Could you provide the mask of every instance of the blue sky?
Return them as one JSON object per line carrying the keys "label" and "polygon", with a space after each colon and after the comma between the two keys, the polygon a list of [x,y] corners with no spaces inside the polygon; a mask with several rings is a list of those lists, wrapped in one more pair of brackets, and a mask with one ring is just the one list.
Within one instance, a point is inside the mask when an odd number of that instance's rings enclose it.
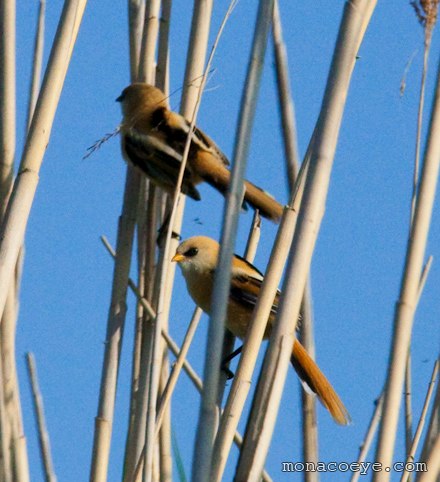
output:
{"label": "blue sky", "polygon": [[[87,160],[81,160],[88,146],[116,127],[120,120],[119,105],[113,101],[129,81],[126,3],[89,2],[84,17],[58,109],[26,235],[26,252],[17,338],[17,355],[25,426],[28,442],[32,481],[42,479],[23,353],[35,352],[58,480],[73,481],[88,480],[94,421],[96,413],[113,263],[98,240],[104,233],[114,245],[124,186],[125,167],[121,158],[118,139],[112,139]],[[337,427],[320,406],[320,461],[355,461],[376,397],[380,394],[386,372],[394,304],[397,298],[406,244],[423,42],[422,31],[408,2],[379,2],[359,54],[347,102],[324,216],[312,264],[312,284],[318,362],[346,403],[354,423],[349,427]],[[318,115],[342,11],[343,2],[281,2],[281,10],[296,110],[300,153],[304,153]],[[252,35],[257,2],[240,0],[227,25],[214,60],[215,70],[203,99],[198,124],[231,156],[241,92]],[[268,48],[246,176],[285,203],[287,194],[275,88],[272,47]],[[416,317],[413,340],[414,416],[418,418],[432,367],[439,350],[439,270],[435,259]],[[299,480],[299,476],[280,474],[281,461],[300,461],[299,389],[296,375],[290,371],[266,468],[275,480]],[[17,9],[17,156],[21,155],[37,3],[19,2]],[[130,296],[117,399],[109,481],[120,480],[127,419],[134,297]],[[199,397],[183,375],[173,400],[173,427],[189,475]],[[218,238],[224,199],[208,186],[200,186],[203,202],[187,201],[183,237],[202,234]],[[181,87],[191,18],[190,3],[182,0],[173,2],[170,59],[171,92]],[[178,272],[171,314],[171,334],[180,342],[193,308],[182,277]],[[265,221],[255,264],[264,272],[277,227]],[[202,374],[207,320],[202,321],[188,359]],[[61,5],[49,2],[47,8],[45,60],[56,28]],[[427,90],[428,120],[440,45],[435,31]],[[437,257],[440,244],[439,209],[437,201],[427,251]],[[252,215],[241,215],[236,251],[242,254]],[[210,42],[211,46],[226,7],[225,2],[216,2]],[[417,48],[418,52],[408,74],[405,95],[400,98],[399,87],[406,64]],[[403,431],[397,441],[396,461],[403,460]],[[237,457],[234,450],[225,480],[229,480]],[[341,480],[339,475],[323,474],[321,480]],[[179,93],[171,98],[171,107],[178,109]]]}

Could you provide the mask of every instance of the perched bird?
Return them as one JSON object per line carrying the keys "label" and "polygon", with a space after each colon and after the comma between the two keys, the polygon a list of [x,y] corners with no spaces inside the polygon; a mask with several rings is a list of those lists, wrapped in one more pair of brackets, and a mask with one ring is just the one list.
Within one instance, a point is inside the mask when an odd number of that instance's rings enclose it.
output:
{"label": "perched bird", "polygon": [[[204,236],[198,236],[187,239],[179,245],[172,260],[178,263],[186,281],[188,290],[195,303],[204,311],[209,314],[211,310],[211,299],[213,287],[214,273],[217,265],[219,250],[219,244],[212,239]],[[244,338],[246,334],[259,294],[264,277],[254,266],[241,257],[234,255],[232,263],[232,275],[226,322],[226,327],[237,337]],[[316,394],[338,424],[347,425],[350,421],[350,417],[344,405],[330,383],[299,341],[295,339],[292,350],[291,362],[301,380]],[[280,291],[275,297],[269,318],[264,337],[269,337],[278,307]]]}
{"label": "perched bird", "polygon": [[[174,192],[182,159],[184,148],[191,124],[183,117],[167,108],[166,96],[160,89],[145,83],[134,83],[125,88],[122,93],[116,100],[121,103],[123,115],[121,127],[122,151],[125,159],[137,167],[155,183],[170,193]],[[227,158],[210,138],[199,129],[195,128],[192,139],[182,185],[182,192],[195,200],[200,200],[200,195],[195,186],[203,180],[225,195],[230,181],[230,171],[225,167],[230,164]],[[244,205],[248,204],[260,211],[261,215],[276,222],[281,218],[282,206],[263,190],[245,180],[245,199]]]}

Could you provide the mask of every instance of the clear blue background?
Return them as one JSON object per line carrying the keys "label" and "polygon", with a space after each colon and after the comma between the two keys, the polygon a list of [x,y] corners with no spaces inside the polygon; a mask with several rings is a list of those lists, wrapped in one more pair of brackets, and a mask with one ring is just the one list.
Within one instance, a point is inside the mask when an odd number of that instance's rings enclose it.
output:
{"label": "clear blue background", "polygon": [[[86,161],[81,160],[88,146],[116,127],[120,120],[119,105],[113,101],[129,81],[127,13],[125,2],[89,2],[84,18],[58,109],[26,235],[26,252],[17,340],[19,376],[32,480],[42,480],[38,449],[23,353],[33,351],[36,357],[57,475],[60,481],[84,481],[88,479],[113,267],[113,262],[98,240],[105,233],[114,245],[117,221],[121,206],[125,173],[117,139],[112,139]],[[354,421],[350,427],[338,427],[319,406],[320,461],[356,461],[359,446],[384,381],[389,350],[394,304],[397,298],[407,239],[417,111],[424,35],[408,2],[392,0],[379,2],[359,54],[348,97],[324,217],[313,259],[312,280],[318,361],[346,403]],[[321,1],[309,2],[282,2],[281,9],[296,110],[300,151],[303,155],[317,118],[344,3]],[[204,96],[198,124],[231,156],[240,98],[251,43],[257,2],[241,0],[229,21],[214,60],[215,72]],[[247,172],[248,177],[286,202],[287,194],[275,85],[272,47],[268,48]],[[414,416],[418,420],[432,367],[439,350],[439,269],[435,259],[416,317],[413,340]],[[300,461],[299,385],[295,373],[290,371],[266,468],[275,480],[301,480],[299,475],[281,474],[281,461]],[[18,136],[17,157],[21,154],[30,72],[37,3],[17,2],[17,84]],[[120,480],[126,429],[135,298],[130,296],[115,414],[109,481]],[[173,399],[173,428],[189,475],[200,398],[183,374]],[[200,186],[203,202],[187,201],[183,237],[202,234],[218,238],[224,199],[209,187]],[[191,18],[190,2],[179,0],[173,3],[171,30],[171,92],[181,87]],[[194,306],[179,272],[171,312],[171,334],[180,342]],[[264,271],[277,228],[265,221],[256,265]],[[188,358],[200,374],[203,369],[206,323],[202,321]],[[56,29],[62,2],[47,2],[45,60]],[[428,120],[440,45],[435,31],[427,90]],[[436,203],[427,254],[438,255],[440,240],[438,203]],[[236,251],[242,254],[252,214],[242,214]],[[210,46],[216,34],[227,5],[218,1],[214,9]],[[405,94],[401,98],[398,91],[406,64],[417,48],[418,52],[408,74]],[[397,441],[396,461],[403,461],[403,430]],[[322,474],[321,480],[345,480],[344,474]],[[237,455],[234,448],[225,481],[230,479]],[[172,108],[179,108],[178,93],[171,100]]]}

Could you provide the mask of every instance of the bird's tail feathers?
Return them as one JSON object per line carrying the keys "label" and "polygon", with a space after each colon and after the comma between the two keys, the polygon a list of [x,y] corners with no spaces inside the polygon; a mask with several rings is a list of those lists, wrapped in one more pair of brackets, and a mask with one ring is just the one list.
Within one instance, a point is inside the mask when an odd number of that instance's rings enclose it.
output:
{"label": "bird's tail feathers", "polygon": [[245,201],[255,209],[258,209],[261,215],[275,222],[279,222],[283,212],[283,208],[270,194],[248,181],[245,181]]}
{"label": "bird's tail feathers", "polygon": [[292,351],[291,362],[301,380],[305,384],[317,395],[321,402],[328,410],[336,422],[341,425],[348,425],[351,421],[349,414],[343,403],[327,379],[299,341],[295,340]]}
{"label": "bird's tail feathers", "polygon": [[[245,191],[243,207],[246,208],[246,203],[259,211],[261,215],[275,222],[279,222],[284,208],[273,198],[267,193],[258,187],[248,181],[245,181]],[[207,156],[200,155],[191,160],[191,167],[194,173],[220,192],[224,195],[227,193],[231,175],[230,171],[222,165],[216,165],[214,169]]]}

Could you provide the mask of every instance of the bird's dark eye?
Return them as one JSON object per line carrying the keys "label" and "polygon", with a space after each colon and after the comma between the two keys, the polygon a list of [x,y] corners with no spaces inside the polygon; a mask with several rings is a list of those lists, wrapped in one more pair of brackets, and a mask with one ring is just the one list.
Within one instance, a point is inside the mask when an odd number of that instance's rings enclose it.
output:
{"label": "bird's dark eye", "polygon": [[185,252],[185,256],[188,257],[193,257],[197,255],[198,251],[198,249],[194,247],[189,249]]}

